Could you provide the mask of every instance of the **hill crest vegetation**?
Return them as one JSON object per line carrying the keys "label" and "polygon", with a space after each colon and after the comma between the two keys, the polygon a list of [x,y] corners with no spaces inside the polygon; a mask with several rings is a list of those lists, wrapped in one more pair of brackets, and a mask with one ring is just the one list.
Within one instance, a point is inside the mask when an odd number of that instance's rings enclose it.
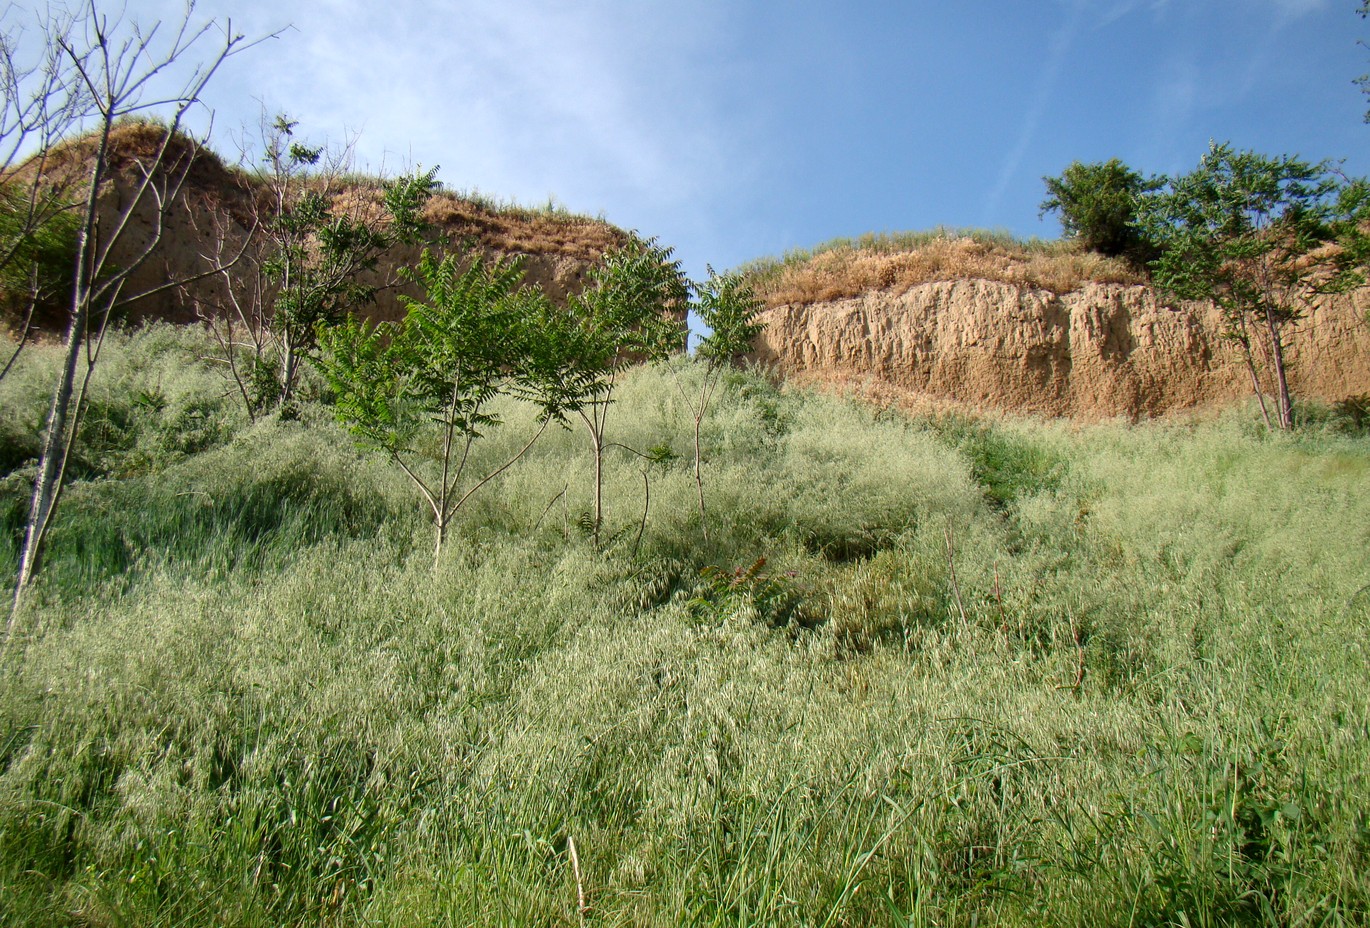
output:
{"label": "hill crest vegetation", "polygon": [[1145,284],[1145,275],[1120,258],[1108,257],[1068,241],[1023,240],[1003,232],[938,228],[924,232],[872,233],[856,238],[838,238],[811,248],[788,251],[782,258],[765,258],[746,263],[737,269],[770,309],[782,305],[827,302],[871,292],[904,290],[923,283],[964,279],[982,279],[1047,290],[1058,294],[1072,291],[1087,282]]}
{"label": "hill crest vegetation", "polygon": [[[625,234],[601,218],[574,213],[552,202],[542,206],[529,206],[473,192],[448,189],[439,184],[425,210],[425,219],[458,241],[469,239],[490,248],[534,254],[561,253],[592,260],[623,240]],[[222,154],[179,133],[172,143],[173,158],[187,157],[192,163],[186,183],[200,209],[238,201],[242,196],[259,197],[265,195],[266,176],[261,166],[227,161]],[[155,153],[165,134],[166,125],[156,119],[139,117],[120,120],[110,131],[108,159],[114,172],[127,172]],[[71,186],[87,177],[98,138],[88,133],[57,142],[49,151],[41,169]],[[348,168],[342,176],[328,180],[339,196],[358,196],[371,201],[382,188],[386,177]],[[13,169],[17,176],[30,169],[28,162]],[[255,154],[240,159],[251,163]]]}

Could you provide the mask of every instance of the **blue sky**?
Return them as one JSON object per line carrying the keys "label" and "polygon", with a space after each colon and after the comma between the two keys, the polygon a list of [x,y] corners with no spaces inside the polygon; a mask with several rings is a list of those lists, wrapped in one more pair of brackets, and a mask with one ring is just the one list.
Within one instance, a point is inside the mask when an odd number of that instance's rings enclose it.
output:
{"label": "blue sky", "polygon": [[[1147,174],[1191,169],[1212,139],[1267,153],[1342,160],[1350,174],[1370,174],[1370,127],[1361,122],[1368,102],[1351,81],[1370,68],[1370,52],[1356,42],[1370,33],[1353,0],[874,0],[766,2],[759,0],[388,0],[199,0],[196,19],[232,15],[234,28],[250,35],[286,31],[228,63],[205,95],[215,110],[215,147],[230,153],[243,125],[256,125],[261,109],[290,112],[312,142],[357,136],[357,156],[374,170],[437,165],[444,183],[530,204],[555,201],[675,245],[692,275],[841,236],[949,225],[1006,229],[1021,236],[1057,237],[1055,219],[1038,220],[1043,174],[1058,174],[1069,162],[1119,158]],[[128,14],[141,20],[176,17],[177,0],[128,0]]]}

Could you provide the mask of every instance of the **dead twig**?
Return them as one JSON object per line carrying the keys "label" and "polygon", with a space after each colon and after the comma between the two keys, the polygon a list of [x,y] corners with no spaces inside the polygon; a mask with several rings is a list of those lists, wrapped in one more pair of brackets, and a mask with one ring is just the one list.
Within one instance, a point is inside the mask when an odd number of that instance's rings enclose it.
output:
{"label": "dead twig", "polygon": [[1008,635],[1008,626],[1006,617],[1004,612],[1002,594],[997,562],[995,560],[994,567],[994,577],[993,594],[996,604],[1002,633]]}
{"label": "dead twig", "polygon": [[539,528],[547,514],[559,499],[563,498],[570,484],[566,484],[548,503],[533,526],[534,532]]}
{"label": "dead twig", "polygon": [[1072,635],[1077,654],[1077,663],[1075,675],[1073,682],[1069,684],[1059,684],[1055,686],[1055,690],[1067,690],[1078,692],[1083,682],[1085,674],[1085,657],[1084,648],[1078,628],[1072,620]]}
{"label": "dead twig", "polygon": [[569,856],[571,861],[577,889],[577,910],[580,922],[583,926],[588,909],[578,854],[573,836],[568,836],[567,843]]}
{"label": "dead twig", "polygon": [[950,579],[955,600],[963,626],[968,626],[969,622],[962,598],[954,564],[954,540],[951,522],[948,520],[945,531],[945,536]]}

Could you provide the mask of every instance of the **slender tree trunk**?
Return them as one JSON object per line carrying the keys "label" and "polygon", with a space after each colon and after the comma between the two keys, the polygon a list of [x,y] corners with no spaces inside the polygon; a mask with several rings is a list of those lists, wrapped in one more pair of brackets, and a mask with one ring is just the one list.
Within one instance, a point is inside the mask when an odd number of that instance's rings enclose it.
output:
{"label": "slender tree trunk", "polygon": [[64,361],[47,419],[43,443],[39,460],[39,471],[35,482],[20,560],[13,607],[17,609],[26,588],[41,568],[41,558],[48,527],[55,512],[61,473],[65,470],[68,427],[77,369],[83,341],[80,335],[84,330],[86,319],[85,307],[80,307],[74,312],[67,338]]}
{"label": "slender tree trunk", "polygon": [[644,505],[643,512],[633,549],[633,556],[636,557],[639,551],[641,541],[644,535],[649,513],[650,505],[650,484],[648,471],[645,467],[642,471],[642,476],[644,484]]}
{"label": "slender tree trunk", "polygon": [[1278,384],[1278,414],[1281,428],[1286,431],[1292,430],[1294,426],[1294,416],[1282,344],[1281,325],[1272,308],[1268,304],[1265,310],[1267,327],[1272,355],[1272,360]]}
{"label": "slender tree trunk", "polygon": [[694,416],[694,477],[697,489],[698,505],[704,541],[709,543],[709,534],[702,477],[702,455],[701,434],[702,410]]}
{"label": "slender tree trunk", "polygon": [[283,333],[282,348],[281,384],[279,398],[279,404],[282,408],[292,399],[297,361],[297,356],[294,341],[288,331]]}
{"label": "slender tree trunk", "polygon": [[73,277],[72,308],[65,340],[65,353],[48,416],[19,563],[19,568],[7,632],[12,632],[14,620],[26,589],[41,567],[44,544],[58,501],[67,459],[73,395],[81,352],[89,333],[93,284],[91,270],[95,263],[94,254],[98,203],[107,158],[110,123],[106,120],[95,157],[85,209],[84,224],[79,231]]}
{"label": "slender tree trunk", "polygon": [[603,439],[603,425],[594,413],[588,414],[582,409],[580,415],[590,437],[593,460],[592,517],[591,535],[593,543],[598,547],[603,515],[602,491],[604,446]]}
{"label": "slender tree trunk", "polygon": [[702,421],[706,413],[712,391],[711,379],[713,372],[712,366],[707,367],[697,404],[693,396],[680,385],[680,370],[672,366],[673,382],[682,401],[689,410],[693,421],[693,473],[697,491],[697,499],[704,541],[708,543],[709,535],[702,475]]}
{"label": "slender tree trunk", "polygon": [[435,520],[435,527],[436,537],[434,555],[434,566],[436,567],[439,563],[447,532],[448,522],[446,518],[440,517]]}
{"label": "slender tree trunk", "polygon": [[[435,500],[424,490],[426,498],[429,498],[435,514],[437,537],[435,551],[435,567],[440,555],[449,527],[457,514],[474,493],[522,459],[545,431],[552,419],[548,418],[543,420],[535,432],[519,451],[502,464],[472,484],[465,492],[458,495],[460,481],[474,437],[468,433],[466,437],[466,446],[454,478],[449,482],[448,475],[449,465],[444,463],[443,482]],[[400,462],[402,468],[423,489],[423,484],[417,480],[417,475]],[[399,462],[398,455],[391,454],[395,461]]]}
{"label": "slender tree trunk", "polygon": [[594,428],[592,433],[594,460],[593,517],[593,536],[594,544],[598,546],[600,538],[600,532],[603,522],[603,469],[604,447],[602,428]]}
{"label": "slender tree trunk", "polygon": [[[434,567],[439,562],[452,512],[451,500],[453,493],[453,487],[450,478],[455,426],[454,421],[458,395],[455,386],[446,411],[447,418],[443,432],[442,455],[442,466],[435,507],[436,542],[434,556]],[[466,446],[458,472],[457,481],[465,466],[466,454],[469,454],[471,439],[468,435]]]}
{"label": "slender tree trunk", "polygon": [[1250,339],[1245,330],[1245,320],[1242,324],[1242,332],[1238,340],[1242,348],[1243,359],[1250,377],[1254,394],[1257,399],[1268,432],[1274,429],[1264,394],[1262,389],[1252,353]]}

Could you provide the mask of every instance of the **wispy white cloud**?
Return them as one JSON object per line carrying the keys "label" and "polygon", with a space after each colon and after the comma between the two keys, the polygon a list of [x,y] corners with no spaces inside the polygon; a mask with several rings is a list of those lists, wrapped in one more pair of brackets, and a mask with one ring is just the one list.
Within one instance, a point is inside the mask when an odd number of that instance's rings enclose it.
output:
{"label": "wispy white cloud", "polygon": [[[414,162],[439,165],[445,182],[531,203],[553,196],[577,210],[604,211],[610,220],[662,230],[667,217],[684,224],[707,225],[702,211],[756,174],[747,112],[724,108],[726,70],[717,66],[733,7],[724,0],[700,0],[685,15],[672,3],[601,0],[466,0],[453,4],[429,4],[414,0],[318,0],[306,5],[270,0],[199,0],[197,17],[233,15],[235,27],[256,35],[292,25],[281,39],[235,63],[212,93],[219,106],[217,136],[240,124],[256,125],[260,108],[291,113],[308,139],[336,142],[359,132],[357,154],[372,168],[398,169]],[[139,16],[171,18],[181,0],[142,0]]]}
{"label": "wispy white cloud", "polygon": [[1203,84],[1197,63],[1192,55],[1178,51],[1166,64],[1164,74],[1154,85],[1150,117],[1151,135],[1158,149],[1156,155],[1165,159],[1166,163],[1159,165],[1166,171],[1188,169],[1189,153],[1176,143],[1185,137],[1201,104],[1201,91]]}
{"label": "wispy white cloud", "polygon": [[1277,12],[1287,19],[1294,19],[1326,9],[1329,4],[1328,0],[1266,0],[1270,5],[1274,7]]}
{"label": "wispy white cloud", "polygon": [[1095,28],[1101,28],[1141,10],[1150,12],[1157,17],[1167,14],[1173,0],[1098,0]]}
{"label": "wispy white cloud", "polygon": [[1009,187],[1016,179],[1023,160],[1038,132],[1048,107],[1053,99],[1059,77],[1073,41],[1079,32],[1087,9],[1087,0],[1075,0],[1071,5],[1065,21],[1052,36],[1045,65],[1040,74],[1031,99],[1025,112],[1016,141],[1003,160],[996,182],[985,197],[984,213],[991,223]]}
{"label": "wispy white cloud", "polygon": [[1271,90],[1272,70],[1286,54],[1285,44],[1290,26],[1298,20],[1328,8],[1328,0],[1261,0],[1251,3],[1241,41],[1225,43],[1223,52],[1217,55],[1203,37],[1217,22],[1210,7],[1176,7],[1174,21],[1166,25],[1165,55],[1152,78],[1151,134],[1165,170],[1186,170],[1197,153],[1192,150],[1199,134],[1196,123],[1210,121],[1212,114],[1226,112],[1251,100],[1263,99]]}
{"label": "wispy white cloud", "polygon": [[[711,20],[707,8],[688,18],[671,16],[664,5],[623,6],[600,1],[568,6],[548,0],[472,0],[437,14],[422,3],[377,4],[331,0],[299,22],[300,34],[268,66],[274,104],[298,113],[307,124],[363,130],[359,150],[371,160],[412,158],[443,165],[442,177],[456,186],[476,186],[504,195],[541,199],[552,193],[582,208],[604,208],[628,198],[659,205],[687,203],[729,181],[731,164],[743,162],[730,142],[729,115],[714,107],[714,89],[696,65],[708,49]],[[396,6],[412,9],[412,17],[399,14]]]}

